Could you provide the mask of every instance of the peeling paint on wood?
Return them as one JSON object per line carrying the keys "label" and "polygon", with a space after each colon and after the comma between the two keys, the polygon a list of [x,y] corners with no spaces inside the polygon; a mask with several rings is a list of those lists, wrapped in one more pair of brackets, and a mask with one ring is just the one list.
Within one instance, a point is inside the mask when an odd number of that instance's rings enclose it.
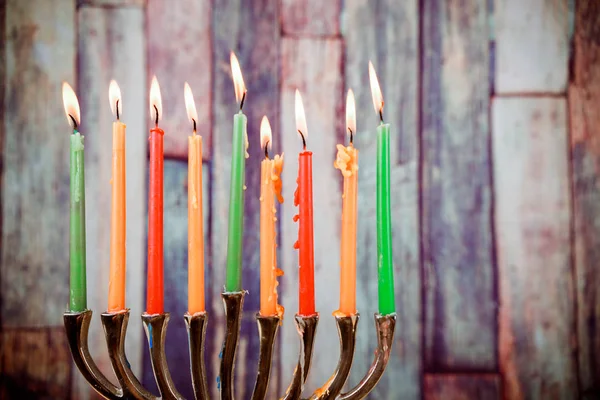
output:
{"label": "peeling paint on wood", "polygon": [[422,232],[424,295],[425,362],[427,371],[444,371],[461,370],[494,371],[497,363],[496,313],[491,206],[491,159],[489,151],[489,67],[487,11],[485,3],[473,0],[464,1],[448,0],[442,2],[426,0],[424,6],[423,66],[422,141]]}
{"label": "peeling paint on wood", "polygon": [[284,36],[304,36],[317,37],[336,36],[340,34],[340,22],[341,0],[281,0],[281,23]]}
{"label": "peeling paint on wood", "polygon": [[503,377],[504,398],[514,399],[533,398],[571,399],[577,398],[575,347],[575,311],[571,261],[570,225],[571,209],[569,190],[569,178],[566,100],[557,98],[495,98],[493,104],[493,130],[495,217],[497,240],[499,290],[500,299],[499,334],[500,367]]}

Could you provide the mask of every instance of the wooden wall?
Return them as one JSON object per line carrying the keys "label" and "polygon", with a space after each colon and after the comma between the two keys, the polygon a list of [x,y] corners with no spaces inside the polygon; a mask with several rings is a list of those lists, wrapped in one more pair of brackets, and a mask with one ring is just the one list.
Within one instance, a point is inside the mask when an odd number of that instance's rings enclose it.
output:
{"label": "wooden wall", "polygon": [[392,125],[391,169],[394,252],[398,322],[392,360],[372,399],[600,399],[600,111],[600,3],[594,0],[406,0],[0,0],[0,41],[3,57],[0,66],[0,205],[0,398],[94,398],[93,392],[72,365],[61,324],[68,297],[68,128],[61,105],[61,81],[72,82],[79,96],[86,144],[88,304],[96,313],[89,338],[96,361],[110,377],[110,368],[98,315],[107,304],[110,167],[110,113],[107,95],[109,79],[118,79],[124,98],[123,121],[128,124],[127,303],[133,311],[127,341],[128,357],[138,377],[155,391],[148,353],[139,318],[145,299],[147,88],[152,75],[157,74],[163,94],[165,141],[165,305],[172,314],[166,353],[179,391],[191,398],[186,331],[181,317],[187,307],[187,137],[190,131],[183,105],[183,82],[191,83],[199,113],[199,132],[205,137],[204,160],[207,306],[210,314],[207,353],[210,391],[217,398],[217,366],[224,325],[220,294],[224,280],[232,116],[236,109],[228,62],[231,49],[238,55],[248,88],[247,111],[250,146],[247,173],[243,287],[248,290],[236,370],[238,398],[248,398],[253,386],[258,347],[254,315],[258,309],[259,120],[267,114],[274,131],[274,151],[286,153],[282,187],[286,201],[279,209],[279,260],[285,273],[280,286],[286,316],[276,348],[269,399],[281,395],[290,380],[299,346],[292,316],[297,309],[297,253],[292,247],[297,235],[292,198],[300,144],[295,133],[293,92],[301,89],[308,119],[308,145],[314,152],[316,306],[322,315],[308,391],[320,386],[334,369],[339,351],[332,313],[338,306],[340,175],[332,166],[336,144],[344,141],[344,98],[347,87],[355,90],[358,114],[356,145],[360,150],[357,308],[362,313],[354,367],[348,383],[353,386],[369,368],[374,348],[373,314],[377,303],[375,213],[375,116],[368,86],[367,63],[374,61],[385,97],[385,117]]}

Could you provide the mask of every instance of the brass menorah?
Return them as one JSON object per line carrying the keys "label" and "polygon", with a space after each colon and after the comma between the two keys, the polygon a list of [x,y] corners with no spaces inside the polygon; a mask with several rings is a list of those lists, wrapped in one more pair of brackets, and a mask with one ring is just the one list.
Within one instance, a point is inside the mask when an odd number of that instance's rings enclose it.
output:
{"label": "brass menorah", "polygon": [[[92,314],[91,309],[80,312],[68,312],[64,314],[64,322],[71,352],[75,363],[84,377],[97,393],[107,399],[184,399],[174,386],[165,357],[165,340],[170,314],[143,314],[142,319],[148,342],[153,371],[160,395],[157,396],[145,389],[133,373],[125,353],[125,340],[130,311],[102,314],[101,319],[105,334],[111,364],[118,382],[118,386],[110,382],[100,371],[91,357],[88,347],[88,332]],[[341,393],[351,369],[355,347],[356,331],[359,315],[335,315],[340,343],[340,358],[333,373],[323,386],[307,397],[302,397],[304,385],[310,370],[313,349],[319,314],[309,316],[295,315],[295,323],[300,339],[300,348],[297,364],[291,382],[282,398],[288,400],[307,398],[313,400],[337,399],[350,400],[363,399],[377,384],[384,372],[391,354],[396,318],[395,314],[385,315],[375,314],[375,326],[377,334],[377,346],[371,367],[360,382],[346,393]],[[245,292],[222,293],[226,319],[226,328],[220,363],[220,399],[234,400],[234,366]],[[188,332],[191,367],[191,377],[195,400],[209,400],[204,360],[204,343],[208,318],[207,312],[193,314],[185,314],[184,318]],[[269,382],[274,342],[281,320],[279,316],[262,316],[257,314],[258,333],[260,337],[258,371],[251,400],[265,399]]]}

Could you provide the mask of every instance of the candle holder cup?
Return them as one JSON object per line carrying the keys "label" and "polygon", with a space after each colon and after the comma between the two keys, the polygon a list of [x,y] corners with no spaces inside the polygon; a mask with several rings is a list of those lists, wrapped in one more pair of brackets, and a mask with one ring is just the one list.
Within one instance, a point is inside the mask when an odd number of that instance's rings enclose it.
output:
{"label": "candle holder cup", "polygon": [[[100,371],[90,355],[88,347],[88,333],[93,311],[86,310],[81,312],[68,312],[64,314],[64,323],[69,346],[76,366],[87,381],[98,394],[107,399],[168,400],[179,400],[184,399],[174,386],[165,357],[165,336],[170,314],[143,314],[142,319],[148,341],[153,371],[160,394],[156,395],[146,390],[132,372],[125,353],[125,339],[129,317],[129,310],[117,313],[105,313],[101,314],[110,361],[119,386],[110,382]],[[356,331],[359,314],[348,316],[335,315],[340,342],[340,357],[335,371],[322,387],[306,398],[313,400],[328,400],[333,399],[356,400],[365,398],[375,387],[383,374],[391,354],[396,320],[395,314],[383,315],[375,314],[375,325],[378,343],[373,363],[363,379],[353,388],[345,393],[341,393],[351,369],[355,347]],[[226,330],[221,354],[220,373],[220,399],[234,400],[234,367],[245,292],[222,293],[226,319]],[[209,396],[204,359],[205,336],[208,324],[208,314],[204,312],[184,316],[189,338],[190,369],[195,400],[208,400]],[[300,347],[297,364],[291,382],[282,398],[284,400],[300,400],[310,369],[319,314],[307,316],[296,315],[295,322],[300,341]],[[264,400],[268,390],[274,344],[281,320],[279,316],[256,315],[260,342],[258,364],[258,371],[251,400]]]}

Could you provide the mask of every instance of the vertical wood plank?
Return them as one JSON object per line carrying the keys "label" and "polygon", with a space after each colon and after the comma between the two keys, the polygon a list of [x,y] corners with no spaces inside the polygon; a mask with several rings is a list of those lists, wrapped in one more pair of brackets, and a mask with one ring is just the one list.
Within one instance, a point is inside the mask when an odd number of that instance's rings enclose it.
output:
{"label": "vertical wood plank", "polygon": [[285,36],[335,36],[340,34],[340,22],[341,0],[330,0],[326,1],[316,0],[281,0],[281,7],[282,31]]}
{"label": "vertical wood plank", "polygon": [[577,2],[574,42],[573,74],[569,89],[569,104],[571,127],[571,153],[573,180],[574,254],[576,278],[578,347],[580,384],[582,395],[587,393],[600,395],[600,272],[597,267],[600,261],[600,184],[598,180],[600,161],[600,118],[597,107],[600,103],[600,44],[597,39],[600,28],[600,3],[593,1],[583,0]]}
{"label": "vertical wood plank", "polygon": [[7,399],[63,399],[70,398],[71,389],[70,385],[72,362],[66,336],[62,327],[32,329],[22,328],[14,328],[4,329],[0,334],[1,357],[0,362],[0,369],[2,373],[0,379],[0,398]]}
{"label": "vertical wood plank", "polygon": [[424,380],[424,400],[470,400],[474,399],[499,400],[502,398],[501,393],[499,376],[494,374],[426,374]]}
{"label": "vertical wood plank", "polygon": [[505,399],[536,398],[571,399],[577,397],[574,350],[574,298],[571,272],[570,223],[570,204],[566,106],[565,99],[549,98],[495,98],[493,104],[493,135],[495,198],[495,222],[497,233],[499,290],[500,296],[499,333],[500,361]]}
{"label": "vertical wood plank", "polygon": [[[82,131],[86,136],[87,245],[88,307],[96,313],[91,324],[89,337],[90,351],[102,371],[108,376],[113,376],[106,348],[104,334],[98,315],[106,310],[108,301],[110,242],[110,206],[112,151],[112,123],[115,119],[111,112],[108,97],[108,87],[111,79],[116,79],[120,86],[123,97],[122,121],[127,124],[127,265],[126,304],[132,311],[126,342],[128,358],[135,372],[140,374],[144,339],[139,315],[143,311],[144,289],[146,203],[146,123],[147,107],[145,65],[145,44],[144,11],[141,7],[121,8],[80,7],[78,11],[78,44],[79,90],[82,115]],[[89,398],[94,392],[80,374],[75,374],[73,381],[73,396],[80,398]]]}
{"label": "vertical wood plank", "polygon": [[[362,318],[359,326],[355,359],[348,385],[355,385],[367,371],[374,351],[375,341],[372,314],[377,311],[377,279],[376,208],[376,141],[375,128],[379,121],[373,108],[367,71],[368,60],[372,60],[377,70],[385,99],[385,120],[391,124],[392,193],[393,233],[397,319],[394,349],[385,374],[372,394],[373,398],[406,399],[421,399],[421,290],[419,252],[418,145],[418,75],[419,65],[417,1],[396,2],[392,0],[378,1],[346,0],[344,10],[345,66],[346,86],[354,90],[357,102],[358,122],[355,144],[359,151],[359,211],[357,244],[358,260],[357,306]],[[344,121],[341,112],[338,122]]]}
{"label": "vertical wood plank", "polygon": [[488,15],[485,2],[448,0],[441,2],[426,0],[424,4],[423,49],[425,55],[423,60],[422,147],[423,168],[422,185],[422,232],[425,315],[425,360],[428,371],[463,370],[493,371],[496,367],[496,309],[491,211],[491,167],[488,118],[489,92]]}
{"label": "vertical wood plank", "polygon": [[6,66],[5,103],[3,162],[2,244],[0,266],[2,302],[1,307],[4,327],[59,325],[66,307],[69,293],[68,215],[69,193],[68,179],[69,141],[69,127],[64,115],[61,98],[61,81],[67,81],[73,84],[75,79],[75,0],[34,0],[30,1],[6,0],[6,56],[3,60]]}
{"label": "vertical wood plank", "polygon": [[568,0],[535,0],[524,2],[517,0],[494,0],[496,56],[495,75],[495,88],[496,94],[541,92],[546,93],[562,93],[566,90],[568,71],[569,43]]}
{"label": "vertical wood plank", "polygon": [[[279,117],[279,75],[280,5],[278,0],[215,0],[213,12],[214,39],[213,43],[214,55],[213,65],[214,75],[213,117],[214,145],[211,221],[214,221],[212,232],[212,254],[214,267],[211,271],[211,284],[207,291],[212,296],[207,304],[213,315],[223,316],[223,307],[221,298],[225,277],[231,153],[233,115],[238,111],[229,65],[230,51],[236,51],[248,90],[244,111],[248,118],[249,157],[246,161],[246,178],[243,258],[243,289],[250,291],[245,299],[244,320],[254,320],[254,315],[259,309],[259,219],[260,161],[263,156],[260,148],[259,126],[262,115],[267,115],[275,128]],[[256,323],[243,324],[240,340],[245,343],[245,352],[239,352],[236,361],[236,396],[240,393],[251,394],[253,388],[258,352],[258,337],[256,333]],[[212,372],[210,378],[215,383],[219,364],[219,354],[224,332],[224,321],[216,321],[209,324],[215,327],[214,342],[216,346],[208,349],[211,359],[207,364]],[[274,129],[274,152],[280,148],[279,131]],[[212,397],[217,398],[217,385],[213,385]],[[243,383],[240,377],[245,375],[247,379]],[[277,386],[276,377],[271,384]]]}
{"label": "vertical wood plank", "polygon": [[343,111],[342,52],[342,42],[338,39],[315,40],[286,38],[282,40],[281,69],[281,142],[286,156],[283,183],[284,202],[281,213],[281,261],[285,274],[281,280],[281,301],[287,311],[288,322],[282,326],[283,347],[282,352],[282,375],[285,387],[292,375],[298,350],[293,344],[298,342],[298,336],[292,318],[298,310],[298,251],[292,248],[298,237],[298,224],[292,220],[299,210],[293,204],[293,194],[297,186],[298,154],[302,149],[302,143],[296,131],[294,98],[296,87],[301,91],[306,112],[308,131],[306,148],[313,151],[314,244],[316,310],[321,314],[311,370],[305,389],[305,395],[321,386],[334,370],[339,354],[339,344],[335,322],[331,314],[339,305],[339,239],[341,192],[339,171],[334,169],[335,147],[344,137],[344,121],[339,117]]}
{"label": "vertical wood plank", "polygon": [[[167,348],[167,361],[175,386],[185,398],[193,398],[190,374],[190,366],[187,331],[184,323],[183,316],[188,310],[188,253],[187,206],[188,192],[187,181],[188,165],[186,161],[165,160],[164,185],[165,190],[164,207],[164,229],[165,233],[164,244],[165,274],[164,273],[165,311],[172,313],[166,338]],[[203,221],[205,228],[205,252],[210,252],[208,229],[209,215],[209,165],[204,162],[203,167]],[[144,350],[143,384],[148,388],[155,388],[155,382],[148,350]],[[214,317],[210,315],[207,338],[209,341]],[[205,272],[210,268],[209,257],[205,257]],[[148,348],[147,343],[144,339],[144,347]]]}
{"label": "vertical wood plank", "polygon": [[161,127],[165,130],[164,145],[165,155],[180,158],[187,157],[188,142],[187,138],[191,130],[185,107],[183,90],[186,80],[190,85],[194,94],[198,115],[198,131],[203,137],[203,159],[210,159],[211,147],[211,92],[212,87],[211,12],[211,0],[148,0],[147,11],[148,33],[148,82],[155,74],[160,82],[164,114],[161,121]]}

